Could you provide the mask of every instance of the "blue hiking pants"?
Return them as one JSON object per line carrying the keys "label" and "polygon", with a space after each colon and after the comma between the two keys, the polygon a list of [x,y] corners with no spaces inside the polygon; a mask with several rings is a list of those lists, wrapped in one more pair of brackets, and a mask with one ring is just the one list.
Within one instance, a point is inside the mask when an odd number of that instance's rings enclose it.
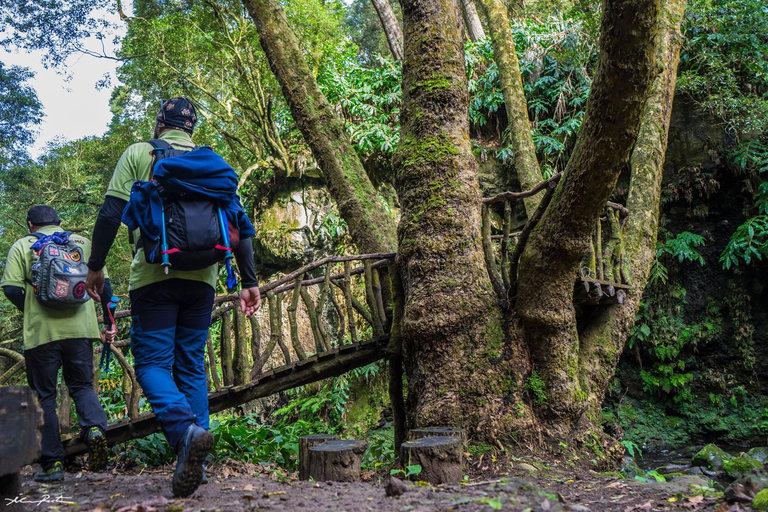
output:
{"label": "blue hiking pants", "polygon": [[178,451],[179,443],[188,427],[194,423],[204,428],[209,429],[207,382],[204,364],[204,356],[214,297],[214,289],[206,283],[181,279],[170,279],[145,286],[130,292],[132,316],[131,347],[135,363],[136,376],[160,423],[167,440],[173,449]]}

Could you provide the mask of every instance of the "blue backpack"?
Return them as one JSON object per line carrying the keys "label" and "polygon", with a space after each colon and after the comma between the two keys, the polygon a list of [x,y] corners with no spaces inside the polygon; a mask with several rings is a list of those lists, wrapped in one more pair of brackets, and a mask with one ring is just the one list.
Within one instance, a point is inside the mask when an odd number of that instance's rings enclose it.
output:
{"label": "blue backpack", "polygon": [[169,268],[180,270],[201,270],[226,259],[231,282],[235,277],[228,262],[240,239],[254,235],[253,226],[244,214],[237,195],[237,175],[224,159],[207,146],[200,146],[188,151],[174,149],[167,141],[154,139],[148,142],[153,146],[154,161],[151,181],[137,182],[133,185],[129,202],[123,213],[123,221],[131,230],[139,228],[141,236],[137,246],[143,247],[147,263],[163,265],[167,274]]}

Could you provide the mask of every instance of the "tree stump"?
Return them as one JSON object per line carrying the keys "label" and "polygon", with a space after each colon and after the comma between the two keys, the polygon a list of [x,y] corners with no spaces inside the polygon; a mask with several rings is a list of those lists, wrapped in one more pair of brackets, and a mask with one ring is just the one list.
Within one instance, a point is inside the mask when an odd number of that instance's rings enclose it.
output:
{"label": "tree stump", "polygon": [[411,441],[427,437],[452,437],[460,440],[464,449],[467,445],[467,438],[465,430],[452,427],[445,427],[435,426],[416,429],[412,429],[408,431],[407,440]]}
{"label": "tree stump", "polygon": [[310,467],[309,476],[316,481],[332,481],[347,482],[358,481],[360,477],[362,456],[368,445],[368,442],[352,440],[334,440],[310,448]]}
{"label": "tree stump", "polygon": [[463,457],[462,444],[460,439],[452,437],[440,436],[442,437],[426,437],[406,442],[401,445],[401,460],[406,466],[421,465],[421,471],[417,478],[433,484],[458,483],[463,479],[462,461]]}
{"label": "tree stump", "polygon": [[24,510],[24,504],[5,505],[9,502],[4,498],[14,498],[19,496],[20,490],[19,470],[25,465],[34,462],[40,456],[40,445],[41,439],[39,429],[43,423],[43,414],[34,392],[29,387],[23,386],[16,387],[0,387],[0,432],[4,432],[0,439],[0,505],[3,512],[14,512]]}
{"label": "tree stump", "polygon": [[299,480],[309,480],[310,460],[310,448],[326,442],[339,439],[338,436],[331,434],[312,434],[314,435],[301,436],[299,439],[299,470],[298,472]]}

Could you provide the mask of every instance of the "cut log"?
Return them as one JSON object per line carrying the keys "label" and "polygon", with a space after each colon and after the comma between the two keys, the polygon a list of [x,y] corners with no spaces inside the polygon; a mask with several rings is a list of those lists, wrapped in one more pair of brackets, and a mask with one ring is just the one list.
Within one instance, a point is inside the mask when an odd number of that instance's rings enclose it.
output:
{"label": "cut log", "polygon": [[366,441],[346,440],[338,440],[327,442],[310,448],[310,467],[309,476],[316,481],[328,481],[351,482],[360,480],[362,456],[368,445]]}
{"label": "cut log", "polygon": [[311,435],[301,436],[299,439],[299,480],[309,480],[310,458],[310,448],[326,442],[339,439],[338,436],[331,434],[315,434]]}
{"label": "cut log", "polygon": [[21,488],[21,479],[18,471],[13,473],[2,475],[0,475],[0,499],[1,509],[4,512],[26,512],[27,509],[24,504],[18,503],[13,503],[14,498],[22,497]]}
{"label": "cut log", "polygon": [[40,445],[41,439],[39,429],[43,423],[43,415],[35,394],[29,387],[24,386],[0,387],[0,432],[4,433],[0,438],[0,475],[4,475],[18,472],[21,467],[34,461],[40,456]]}
{"label": "cut log", "polygon": [[465,430],[452,427],[443,427],[438,426],[434,427],[428,427],[408,430],[407,440],[411,441],[427,437],[452,437],[460,440],[462,444],[462,447],[466,448],[467,444],[467,438]]}
{"label": "cut log", "polygon": [[38,459],[41,445],[40,428],[43,423],[43,414],[35,394],[29,387],[23,386],[15,387],[0,387],[0,432],[4,433],[0,438],[0,503],[4,512],[19,512],[25,510],[25,506],[21,504],[14,504],[9,501],[19,496],[21,491],[19,471],[23,466],[31,463]]}
{"label": "cut log", "polygon": [[459,482],[463,479],[462,460],[462,443],[460,439],[452,437],[440,436],[442,437],[428,437],[406,442],[401,445],[401,460],[406,466],[421,465],[421,471],[416,478],[433,484],[450,484]]}

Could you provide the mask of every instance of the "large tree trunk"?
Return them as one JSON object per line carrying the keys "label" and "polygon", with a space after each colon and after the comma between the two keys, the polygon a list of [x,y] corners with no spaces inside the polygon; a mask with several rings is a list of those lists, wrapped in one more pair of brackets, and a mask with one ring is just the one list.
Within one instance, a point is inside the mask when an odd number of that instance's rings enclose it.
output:
{"label": "large tree trunk", "polygon": [[634,286],[623,305],[617,305],[601,310],[581,334],[582,352],[581,371],[591,385],[589,396],[590,410],[597,412],[601,406],[608,383],[613,376],[620,356],[634,321],[655,254],[658,227],[663,165],[667,144],[680,50],[683,39],[680,31],[686,0],[663,0],[659,43],[656,48],[657,60],[664,68],[654,79],[644,108],[640,130],[630,161],[631,177],[627,207],[629,213],[624,230],[624,249],[627,273]]}
{"label": "large tree trunk", "polygon": [[471,40],[476,41],[486,37],[482,24],[479,17],[473,0],[461,0],[462,13],[464,22]]}
{"label": "large tree trunk", "polygon": [[[499,70],[499,75],[509,127],[510,141],[514,152],[513,163],[523,190],[529,190],[542,181],[543,177],[537,160],[535,146],[533,142],[528,114],[527,102],[524,93],[521,73],[506,9],[501,0],[479,0],[480,5],[486,19],[491,35],[495,61]],[[541,199],[541,194],[524,199],[525,208],[529,218],[532,216]]]}
{"label": "large tree trunk", "polygon": [[287,22],[285,14],[277,0],[243,0],[244,4],[256,25],[262,47],[266,54],[273,72],[279,82],[294,119],[311,149],[333,197],[359,251],[368,253],[387,252],[394,250],[396,243],[395,224],[381,198],[371,183],[341,121],[319,88],[309,67],[295,35]]}
{"label": "large tree trunk", "polygon": [[588,110],[573,153],[551,203],[524,250],[519,265],[518,312],[534,366],[545,383],[547,403],[541,410],[546,425],[552,431],[569,432],[587,409],[590,386],[581,373],[582,357],[573,301],[574,280],[581,260],[587,253],[591,233],[610,196],[621,170],[626,167],[639,130],[640,120],[656,62],[655,44],[659,21],[659,0],[604,0],[600,43],[600,61],[590,95]]}
{"label": "large tree trunk", "polygon": [[412,426],[447,425],[467,425],[476,428],[491,414],[477,398],[496,389],[494,400],[501,403],[499,374],[490,359],[500,355],[504,335],[502,317],[484,266],[480,240],[480,197],[476,162],[471,150],[468,129],[468,96],[462,39],[458,27],[460,13],[455,0],[404,0],[405,54],[403,69],[403,92],[401,144],[395,155],[396,185],[402,209],[398,233],[398,266],[404,288],[404,308],[400,331],[408,383],[408,420]]}
{"label": "large tree trunk", "polygon": [[395,60],[402,60],[403,56],[403,35],[398,21],[388,0],[371,0],[377,12],[383,28],[391,52]]}

